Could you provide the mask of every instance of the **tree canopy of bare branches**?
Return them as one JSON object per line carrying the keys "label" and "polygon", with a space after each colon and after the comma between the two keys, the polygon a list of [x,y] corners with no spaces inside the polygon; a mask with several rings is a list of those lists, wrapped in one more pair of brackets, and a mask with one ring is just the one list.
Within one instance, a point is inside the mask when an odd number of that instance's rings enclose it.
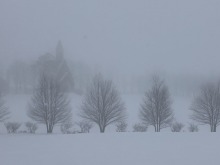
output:
{"label": "tree canopy of bare branches", "polygon": [[196,97],[194,99],[190,108],[192,112],[191,119],[201,124],[209,125],[210,127],[211,132],[216,132],[217,125],[218,127],[220,123],[220,83],[217,84],[217,85],[213,83],[208,83],[201,88],[200,94]]}
{"label": "tree canopy of bare branches", "polygon": [[2,122],[6,120],[9,116],[10,112],[8,111],[8,107],[5,106],[5,101],[3,99],[3,95],[0,90],[0,122]]}
{"label": "tree canopy of bare branches", "polygon": [[43,75],[40,79],[38,88],[35,90],[31,101],[29,104],[29,109],[27,113],[28,116],[35,121],[39,123],[45,124],[47,129],[47,133],[52,133],[53,129],[56,124],[60,124],[65,122],[71,119],[71,109],[69,106],[69,102],[66,95],[60,90],[60,87],[56,80],[50,77]]}
{"label": "tree canopy of bare branches", "polygon": [[81,117],[98,125],[100,129],[100,132],[104,132],[106,127],[111,124],[117,122],[124,120],[126,116],[124,103],[122,102],[118,92],[112,82],[108,80],[104,80],[102,76],[101,75],[97,75],[94,79],[92,85],[88,89],[82,103],[80,115]]}
{"label": "tree canopy of bare branches", "polygon": [[163,128],[169,127],[173,119],[173,112],[171,108],[171,103],[172,105],[168,88],[162,80],[157,76],[153,76],[153,84],[151,89],[145,93],[145,96],[141,105],[140,114],[140,119],[141,119],[143,123],[154,126],[155,130],[155,132],[159,132]]}

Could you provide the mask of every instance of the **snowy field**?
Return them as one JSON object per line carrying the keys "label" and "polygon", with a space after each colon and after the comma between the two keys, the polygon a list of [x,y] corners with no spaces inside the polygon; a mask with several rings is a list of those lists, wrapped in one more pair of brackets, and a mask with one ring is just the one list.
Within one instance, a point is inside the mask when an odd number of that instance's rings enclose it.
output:
{"label": "snowy field", "polygon": [[[163,129],[161,133],[153,133],[154,129],[150,126],[147,133],[132,133],[132,125],[139,122],[138,114],[143,95],[122,95],[122,99],[125,103],[128,115],[127,119],[129,132],[125,133],[116,133],[114,125],[107,128],[105,134],[100,134],[97,125],[92,129],[90,134],[77,134],[61,135],[59,126],[55,127],[53,134],[47,136],[46,130],[44,125],[40,125],[35,135],[27,134],[20,134],[8,135],[3,124],[0,124],[0,146],[1,161],[0,165],[61,165],[59,164],[67,165],[71,164],[80,165],[141,165],[145,164],[154,165],[220,165],[219,149],[220,145],[219,141],[220,133],[209,133],[208,127],[203,126],[199,126],[199,133],[191,133],[187,132],[188,123],[190,122],[189,116],[190,112],[189,108],[192,98],[188,97],[173,97],[173,108],[176,120],[185,124],[185,126],[182,133],[174,133],[170,132],[170,128]],[[5,98],[11,113],[9,121],[15,121],[23,124],[19,130],[25,130],[24,123],[31,120],[26,115],[28,101],[29,101],[32,95],[9,95]],[[79,121],[78,113],[80,108],[82,97],[74,94],[69,96],[73,114],[73,122]]]}
{"label": "snowy field", "polygon": [[151,133],[120,133],[116,134],[112,133],[100,134],[85,134],[63,135],[0,135],[0,141],[1,165],[219,165],[220,163],[219,151],[220,145],[219,140],[220,134],[214,133]]}

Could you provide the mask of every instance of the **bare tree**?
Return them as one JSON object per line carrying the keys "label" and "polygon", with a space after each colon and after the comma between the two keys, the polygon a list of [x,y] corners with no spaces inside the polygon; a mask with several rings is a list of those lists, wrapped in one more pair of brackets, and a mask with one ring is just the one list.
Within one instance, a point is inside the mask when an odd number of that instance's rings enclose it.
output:
{"label": "bare tree", "polygon": [[91,122],[87,121],[81,121],[76,124],[80,127],[80,133],[89,133],[91,128],[93,127],[93,124]]}
{"label": "bare tree", "polygon": [[121,121],[117,123],[116,124],[116,132],[126,132],[126,130],[128,125],[125,121]]}
{"label": "bare tree", "polygon": [[28,131],[28,133],[30,133],[34,134],[36,132],[37,128],[38,128],[36,123],[28,122],[26,122],[25,125]]}
{"label": "bare tree", "polygon": [[157,76],[153,76],[153,85],[151,89],[145,93],[145,96],[141,105],[140,114],[140,118],[145,124],[154,126],[155,130],[155,132],[159,132],[163,128],[169,127],[173,119],[173,112],[171,108],[171,103],[172,105],[168,88],[162,80]]}
{"label": "bare tree", "polygon": [[20,123],[14,122],[8,122],[4,124],[6,128],[8,133],[10,134],[15,133],[17,133],[17,131],[21,125]]}
{"label": "bare tree", "polygon": [[194,99],[191,106],[192,113],[191,118],[192,119],[197,122],[201,124],[209,125],[210,127],[211,132],[216,132],[216,129],[217,127],[220,123],[220,84],[219,82],[216,86],[214,83],[208,83],[201,88],[201,90],[200,94],[196,97]]}
{"label": "bare tree", "polygon": [[3,99],[3,95],[0,90],[0,122],[2,122],[6,120],[7,119],[8,119],[10,112],[8,111],[8,107],[5,106],[5,101]]}
{"label": "bare tree", "polygon": [[193,123],[190,123],[188,128],[189,132],[198,132],[199,131],[198,126]]}
{"label": "bare tree", "polygon": [[41,123],[46,125],[47,133],[52,133],[53,129],[56,124],[61,124],[71,119],[71,110],[69,106],[69,102],[67,99],[66,95],[62,92],[61,93],[60,87],[57,81],[54,79],[50,77],[43,75],[40,79],[38,88],[35,90],[31,101],[29,104],[29,108],[27,114],[30,118],[39,123]]}
{"label": "bare tree", "polygon": [[80,115],[82,118],[95,123],[99,126],[101,134],[102,133],[103,133],[108,125],[124,120],[126,116],[125,113],[125,107],[123,102],[122,102],[118,92],[112,82],[108,80],[104,80],[102,76],[98,75],[97,77],[96,75],[91,86],[87,91],[82,103]]}
{"label": "bare tree", "polygon": [[181,132],[181,131],[184,126],[182,123],[176,122],[172,124],[171,127],[171,131],[174,132]]}
{"label": "bare tree", "polygon": [[146,132],[148,127],[147,126],[147,125],[142,123],[138,123],[134,125],[133,128],[133,132]]}

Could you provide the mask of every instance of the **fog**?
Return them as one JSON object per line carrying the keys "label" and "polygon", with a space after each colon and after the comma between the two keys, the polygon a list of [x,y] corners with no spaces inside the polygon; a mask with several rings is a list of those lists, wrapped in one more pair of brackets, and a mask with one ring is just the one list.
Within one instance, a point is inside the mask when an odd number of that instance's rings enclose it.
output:
{"label": "fog", "polygon": [[36,1],[22,0],[0,0],[0,66],[1,72],[5,72],[10,64],[16,59],[21,59],[27,62],[37,60],[39,56],[48,52],[55,53],[55,48],[60,39],[63,45],[65,58],[76,63],[81,62],[96,72],[101,72],[112,77],[116,77],[125,76],[131,78],[137,76],[147,76],[156,72],[164,75],[168,80],[173,77],[177,77],[179,81],[187,83],[189,79],[194,79],[199,82],[203,79],[207,80],[211,77],[218,79],[220,74],[219,55],[220,49],[219,45],[220,41],[220,1],[216,0],[186,0],[182,1],[170,0],[140,0],[136,1],[130,0],[110,1],[92,0],[67,0],[63,1],[57,0],[40,0]]}

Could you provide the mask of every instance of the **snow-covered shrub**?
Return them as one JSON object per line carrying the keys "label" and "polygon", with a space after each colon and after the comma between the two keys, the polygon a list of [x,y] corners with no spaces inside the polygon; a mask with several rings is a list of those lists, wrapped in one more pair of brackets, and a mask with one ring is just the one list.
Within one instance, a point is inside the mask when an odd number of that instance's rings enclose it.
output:
{"label": "snow-covered shrub", "polygon": [[21,125],[20,123],[16,122],[8,122],[4,124],[6,128],[8,133],[10,134],[15,133],[17,133],[17,131]]}
{"label": "snow-covered shrub", "polygon": [[26,122],[25,125],[27,129],[28,134],[29,133],[33,133],[34,134],[37,129],[38,128],[36,123],[28,122]]}
{"label": "snow-covered shrub", "polygon": [[133,128],[133,132],[146,132],[148,127],[147,126],[147,125],[140,123],[138,123],[134,125]]}
{"label": "snow-covered shrub", "polygon": [[199,131],[198,126],[193,123],[190,123],[188,128],[189,132],[198,132]]}
{"label": "snow-covered shrub", "polygon": [[174,132],[181,132],[181,131],[184,126],[182,123],[176,122],[172,124],[171,127],[171,131]]}
{"label": "snow-covered shrub", "polygon": [[127,123],[124,121],[120,121],[122,122],[118,122],[116,125],[116,132],[126,132],[127,127]]}
{"label": "snow-covered shrub", "polygon": [[91,128],[93,127],[93,124],[91,122],[87,121],[81,121],[76,124],[80,127],[80,133],[89,133]]}
{"label": "snow-covered shrub", "polygon": [[71,130],[71,129],[73,126],[74,125],[70,122],[68,122],[61,124],[61,125],[60,129],[63,134],[68,134],[72,133]]}

